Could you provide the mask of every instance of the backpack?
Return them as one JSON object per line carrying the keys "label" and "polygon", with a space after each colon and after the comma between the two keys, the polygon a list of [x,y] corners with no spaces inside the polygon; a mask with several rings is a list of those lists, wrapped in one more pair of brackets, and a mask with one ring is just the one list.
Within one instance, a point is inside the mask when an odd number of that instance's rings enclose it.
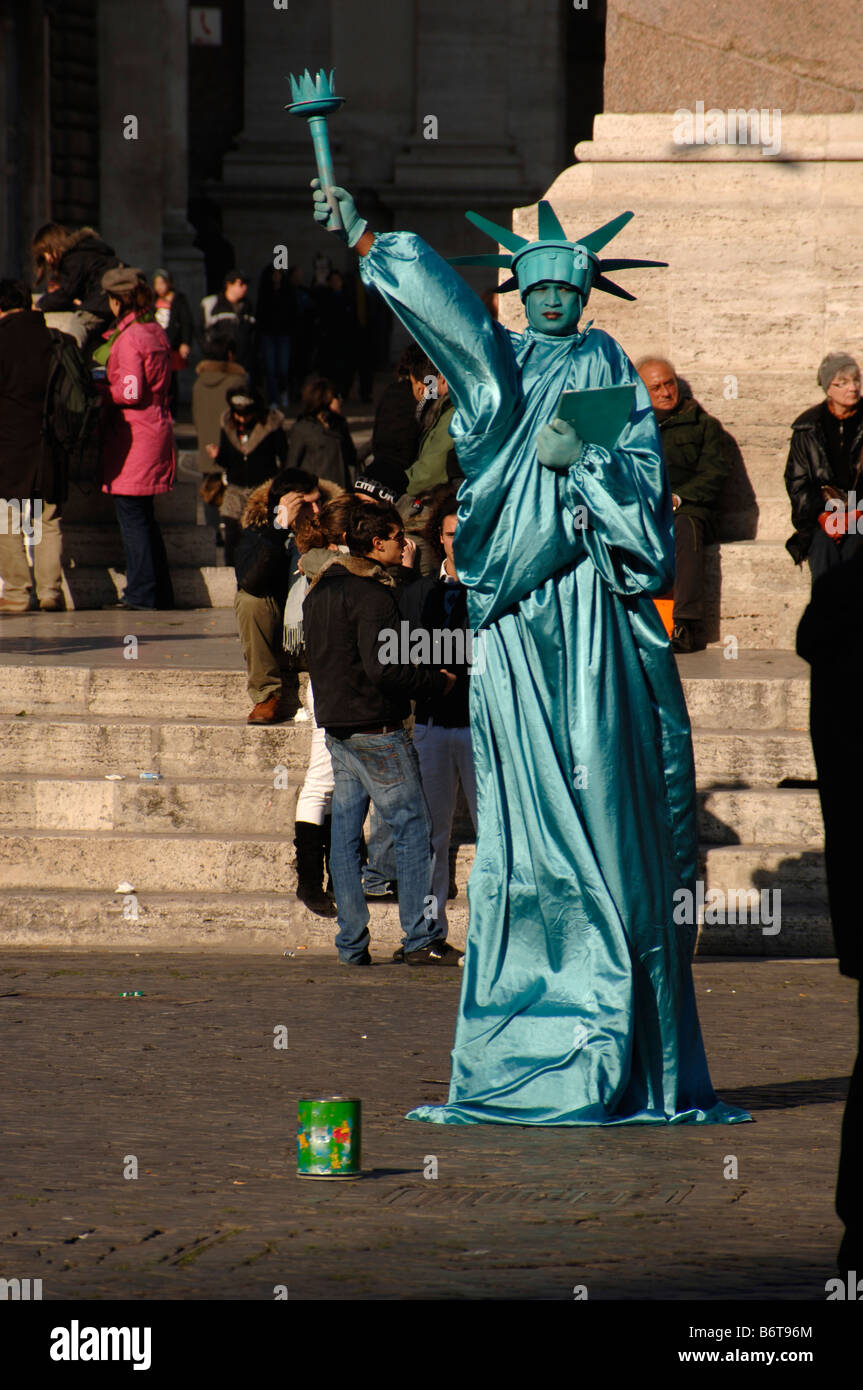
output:
{"label": "backpack", "polygon": [[54,328],[49,329],[52,343],[52,357],[46,391],[43,418],[43,437],[53,453],[68,457],[82,451],[95,431],[100,407],[100,396],[80,349],[70,336]]}

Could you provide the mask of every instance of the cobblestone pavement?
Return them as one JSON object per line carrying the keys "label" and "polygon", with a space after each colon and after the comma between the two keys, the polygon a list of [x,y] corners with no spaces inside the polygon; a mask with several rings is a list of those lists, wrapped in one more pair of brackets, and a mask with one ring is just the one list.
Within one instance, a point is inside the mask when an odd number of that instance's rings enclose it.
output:
{"label": "cobblestone pavement", "polygon": [[[574,1286],[585,1285],[590,1299],[823,1299],[841,1231],[832,1207],[842,1105],[854,1051],[855,988],[830,961],[699,961],[694,972],[714,1085],[724,1099],[752,1109],[752,1125],[591,1130],[427,1126],[402,1119],[411,1104],[444,1098],[460,972],[411,970],[389,964],[349,973],[331,958],[18,952],[0,954],[0,997],[4,1061],[0,1214],[0,1276],[43,1279],[43,1299],[193,1299],[272,1300],[278,1284],[294,1299],[474,1298],[572,1300]],[[297,1180],[295,1169],[296,1099],[334,1092],[363,1098],[364,1179],[340,1184]],[[288,1027],[288,1049],[273,1047],[278,1024]],[[123,1178],[130,1154],[139,1162],[138,1180]],[[724,1177],[734,1155],[739,1176]]]}

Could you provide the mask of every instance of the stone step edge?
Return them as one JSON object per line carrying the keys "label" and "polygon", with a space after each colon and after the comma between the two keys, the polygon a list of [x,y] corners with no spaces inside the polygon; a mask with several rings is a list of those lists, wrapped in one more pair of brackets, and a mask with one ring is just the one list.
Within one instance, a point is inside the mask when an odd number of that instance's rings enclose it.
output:
{"label": "stone step edge", "polygon": [[[229,779],[222,777],[209,778],[194,772],[184,774],[162,773],[158,781],[142,779],[135,773],[120,774],[122,781],[146,788],[200,786],[207,788],[222,786],[233,788],[239,793],[255,788],[262,790],[268,786],[273,773],[273,768],[249,770],[246,775],[236,774]],[[702,781],[696,772],[696,794],[698,798],[722,794],[762,796],[783,793],[796,794],[801,793],[813,798],[818,796],[817,779],[793,779],[789,776],[781,781],[796,780],[806,782],[803,786],[781,786],[777,780],[736,782]],[[49,784],[95,784],[116,779],[96,771],[66,775],[59,773],[47,777],[23,769],[19,771],[4,765],[0,770],[0,783],[18,784],[26,781]],[[292,760],[287,766],[291,787],[298,789],[305,777],[306,765]],[[163,755],[155,754],[154,759]]]}
{"label": "stone step edge", "polygon": [[[177,717],[157,715],[147,717],[117,712],[101,713],[93,711],[63,711],[45,708],[18,714],[0,710],[0,723],[24,725],[28,722],[42,726],[51,724],[62,725],[68,724],[97,727],[110,727],[157,728],[161,726],[219,730],[239,728],[247,728],[251,731],[266,730],[291,731],[298,734],[310,733],[310,721],[297,721],[289,719],[277,724],[261,725],[249,725],[246,719],[239,716],[233,718],[186,714]],[[762,739],[784,737],[810,740],[807,730],[776,725],[767,728],[743,729],[691,724],[693,733],[701,732],[711,737],[741,737]]]}
{"label": "stone step edge", "polygon": [[[112,676],[120,676],[131,683],[152,676],[155,672],[179,679],[184,675],[211,677],[220,681],[245,682],[247,673],[242,666],[187,667],[180,665],[165,666],[123,659],[120,644],[123,640],[117,633],[118,657],[114,664],[104,662],[92,665],[64,663],[48,658],[26,661],[6,659],[0,649],[0,671],[49,671],[60,679],[70,679],[74,674],[85,684]],[[729,658],[721,674],[683,671],[681,682],[704,685],[717,684],[762,685],[772,687],[783,684],[809,683],[809,666],[795,674],[768,673],[738,676],[734,673],[739,663]],[[773,659],[797,655],[791,648],[746,648],[747,656],[763,652]],[[219,635],[219,640],[233,640],[237,635],[233,630]],[[718,640],[708,644],[708,650],[723,650],[723,643]],[[144,633],[140,641],[160,640]],[[189,640],[196,640],[197,632],[187,633]],[[207,614],[213,610],[199,610]]]}
{"label": "stone step edge", "polygon": [[[243,844],[254,844],[292,845],[293,829],[292,825],[283,832],[266,833],[259,831],[248,833],[237,832],[228,834],[192,830],[152,831],[113,829],[72,829],[0,825],[0,845],[5,840],[20,838],[31,840],[83,840],[88,842],[125,841],[141,841],[153,847],[162,842],[173,844],[179,841],[212,843],[228,845]],[[460,849],[474,848],[475,841],[455,838],[453,844]]]}
{"label": "stone step edge", "polygon": [[[134,890],[139,916],[134,920],[140,924],[143,918],[163,912],[189,910],[205,922],[209,913],[247,914],[254,923],[263,915],[289,918],[293,927],[295,918],[317,917],[290,892],[233,893],[210,890],[205,893],[177,893],[161,890]],[[65,906],[76,903],[95,919],[106,917],[125,920],[124,900],[130,894],[112,894],[105,890],[71,887],[40,895],[28,888],[3,886],[0,890],[0,947],[8,925],[7,914],[24,904],[40,918],[44,914],[48,920]],[[787,898],[783,892],[781,931],[810,927],[832,932],[831,918],[826,908],[819,908],[806,900]],[[751,930],[753,934],[763,934],[759,922],[705,923],[700,914],[696,926],[708,932]],[[399,922],[398,905],[393,903],[380,904],[369,898],[367,905],[372,919],[390,924]],[[467,891],[462,885],[457,896],[447,900],[447,917],[461,921],[469,915]],[[336,929],[336,918],[320,918],[324,922]]]}
{"label": "stone step edge", "polygon": [[[120,774],[120,780],[130,785],[152,790],[164,786],[174,786],[187,787],[200,786],[211,790],[218,787],[235,788],[239,791],[257,787],[261,790],[274,790],[270,777],[262,772],[258,774],[212,777],[191,773],[187,775],[161,774],[157,783],[148,778],[142,779],[134,773]],[[7,769],[0,769],[0,787],[6,784],[47,785],[77,785],[100,786],[106,781],[116,781],[116,777],[84,772],[66,773],[59,771],[48,774],[23,770],[19,772]]]}
{"label": "stone step edge", "polygon": [[[142,917],[154,920],[121,921],[121,908],[105,907],[104,894],[85,890],[64,894],[60,912],[66,907],[65,924],[46,927],[45,904],[59,912],[55,894],[0,889],[0,921],[5,907],[22,910],[38,924],[25,923],[0,929],[0,949],[62,949],[134,951],[149,948],[180,954],[205,947],[235,951],[259,950],[281,957],[310,945],[332,956],[336,920],[317,917],[292,900],[290,920],[284,920],[272,894],[210,895],[153,893],[141,898]],[[699,927],[695,958],[702,962],[750,958],[824,960],[837,960],[829,920],[824,915],[803,908],[797,913],[785,909],[782,937],[764,937],[759,929]],[[401,942],[401,930],[395,907],[370,904],[371,950],[375,962],[387,963],[391,948]],[[467,934],[466,897],[449,903],[450,940],[461,949]],[[159,916],[159,912],[181,915],[193,911],[193,920],[179,925]],[[84,920],[69,920],[69,908],[85,912]],[[794,949],[794,937],[803,938],[800,955]],[[304,952],[295,960],[300,967],[310,958]],[[247,911],[254,924],[236,921]]]}
{"label": "stone step edge", "polygon": [[[139,729],[166,727],[172,728],[183,727],[220,730],[239,728],[247,728],[251,731],[266,730],[291,731],[299,735],[311,732],[311,723],[307,720],[296,721],[291,718],[279,723],[266,725],[249,725],[246,717],[238,716],[234,718],[187,714],[175,717],[167,715],[141,716],[116,712],[101,713],[97,711],[65,711],[45,707],[20,714],[0,710],[0,723],[23,726],[29,723],[41,726],[70,724],[83,727],[129,727]],[[194,698],[194,691],[190,691],[190,696]]]}
{"label": "stone step edge", "polygon": [[[214,946],[242,950],[262,948],[283,957],[286,948],[314,943],[331,955],[337,920],[312,913],[290,893],[202,893],[142,892],[137,895],[139,917],[128,921],[117,895],[82,889],[57,891],[2,888],[0,892],[0,951],[28,946],[44,950],[78,945],[81,949],[136,950],[148,946],[172,952]],[[373,955],[386,951],[385,960],[403,939],[397,905],[371,902],[369,908]],[[467,927],[467,897],[463,891],[447,907],[450,941],[463,948]],[[8,919],[14,915],[20,919],[13,926]]]}
{"label": "stone step edge", "polygon": [[709,850],[710,855],[724,855],[744,851],[748,854],[763,853],[767,851],[783,854],[800,854],[800,846],[798,842],[764,842],[760,841],[743,844],[719,844]]}

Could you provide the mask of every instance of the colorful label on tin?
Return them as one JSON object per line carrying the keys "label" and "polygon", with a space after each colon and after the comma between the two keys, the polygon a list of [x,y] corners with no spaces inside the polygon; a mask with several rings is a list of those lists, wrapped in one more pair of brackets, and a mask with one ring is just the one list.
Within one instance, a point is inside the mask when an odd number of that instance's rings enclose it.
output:
{"label": "colorful label on tin", "polygon": [[298,1107],[297,1163],[299,1176],[345,1176],[358,1174],[360,1170],[360,1102],[345,1100],[299,1101]]}

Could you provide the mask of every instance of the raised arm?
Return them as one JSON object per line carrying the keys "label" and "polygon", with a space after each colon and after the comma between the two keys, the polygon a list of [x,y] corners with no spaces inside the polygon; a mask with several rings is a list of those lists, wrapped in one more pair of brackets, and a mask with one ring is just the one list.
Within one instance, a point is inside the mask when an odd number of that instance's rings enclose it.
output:
{"label": "raised arm", "polygon": [[[360,254],[362,281],[378,290],[447,381],[458,411],[463,431],[490,430],[507,425],[521,394],[514,353],[508,334],[492,317],[460,275],[419,237],[407,232],[373,234],[358,214],[351,195],[337,186],[332,191],[338,201],[347,241]],[[317,179],[313,181],[316,220],[330,231],[331,212]]]}

